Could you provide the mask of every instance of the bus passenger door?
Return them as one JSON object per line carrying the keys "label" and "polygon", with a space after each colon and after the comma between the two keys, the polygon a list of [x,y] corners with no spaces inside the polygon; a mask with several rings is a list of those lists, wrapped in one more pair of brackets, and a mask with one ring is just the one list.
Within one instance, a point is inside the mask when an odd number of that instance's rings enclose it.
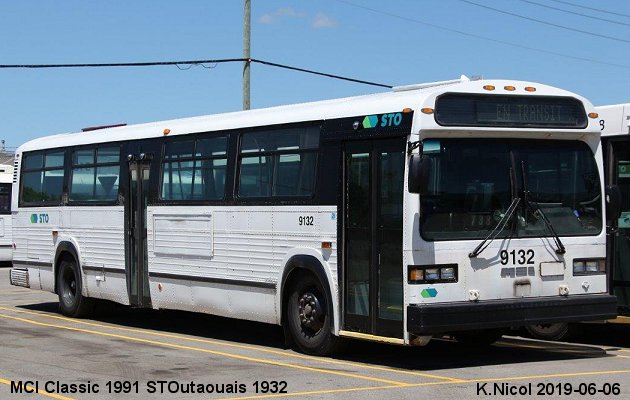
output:
{"label": "bus passenger door", "polygon": [[343,220],[343,286],[344,330],[370,334],[378,336],[403,338],[402,228],[404,159],[404,139],[387,139],[345,143],[344,153]]}
{"label": "bus passenger door", "polygon": [[151,307],[151,302],[148,273],[147,240],[147,210],[151,161],[152,155],[145,153],[129,154],[128,158],[129,174],[129,194],[125,204],[126,248],[127,282],[130,304],[137,307]]}
{"label": "bus passenger door", "polygon": [[616,295],[620,309],[620,314],[626,314],[630,313],[630,140],[624,138],[623,140],[611,140],[610,144],[612,147],[612,160],[609,160],[610,171],[608,183],[618,185],[622,196],[622,213],[618,223],[618,231],[612,235],[612,248],[614,253],[612,256],[612,294]]}

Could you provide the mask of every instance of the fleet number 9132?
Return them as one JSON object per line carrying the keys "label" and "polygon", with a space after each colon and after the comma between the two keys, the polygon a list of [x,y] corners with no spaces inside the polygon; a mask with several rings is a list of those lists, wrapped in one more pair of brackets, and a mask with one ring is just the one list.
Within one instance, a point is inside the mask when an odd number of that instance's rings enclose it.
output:
{"label": "fleet number 9132", "polygon": [[535,254],[534,250],[530,249],[521,249],[517,250],[510,250],[512,251],[504,250],[500,251],[499,255],[501,260],[501,265],[513,264],[514,265],[531,265],[535,264],[534,259]]}

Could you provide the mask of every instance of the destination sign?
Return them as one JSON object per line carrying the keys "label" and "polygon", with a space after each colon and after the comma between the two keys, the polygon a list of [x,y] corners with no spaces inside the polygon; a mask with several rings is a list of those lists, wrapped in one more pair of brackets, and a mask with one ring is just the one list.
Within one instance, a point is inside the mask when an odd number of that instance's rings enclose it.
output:
{"label": "destination sign", "polygon": [[436,102],[435,118],[437,123],[444,126],[516,127],[527,128],[585,128],[587,124],[587,118],[582,103],[574,98],[564,97],[529,96],[461,94],[452,93],[439,96]]}

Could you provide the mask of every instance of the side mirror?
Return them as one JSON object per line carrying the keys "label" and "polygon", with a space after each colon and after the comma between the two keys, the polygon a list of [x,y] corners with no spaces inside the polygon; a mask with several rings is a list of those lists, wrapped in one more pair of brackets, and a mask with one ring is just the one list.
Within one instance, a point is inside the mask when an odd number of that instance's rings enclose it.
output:
{"label": "side mirror", "polygon": [[424,157],[419,154],[412,154],[409,161],[408,183],[409,193],[417,193],[423,195],[428,193],[428,188],[429,178],[431,174],[431,162],[428,157]]}
{"label": "side mirror", "polygon": [[617,220],[621,215],[621,209],[622,205],[621,192],[617,185],[608,185],[606,188],[606,212],[608,220]]}

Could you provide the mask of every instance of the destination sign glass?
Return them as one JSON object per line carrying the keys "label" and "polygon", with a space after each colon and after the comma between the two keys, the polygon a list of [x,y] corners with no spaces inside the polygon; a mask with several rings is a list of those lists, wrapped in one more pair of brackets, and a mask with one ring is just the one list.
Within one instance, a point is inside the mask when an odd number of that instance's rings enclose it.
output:
{"label": "destination sign glass", "polygon": [[497,95],[459,94],[451,93],[437,97],[435,117],[437,123],[443,126],[499,127],[532,128],[584,128],[588,125],[585,111],[581,102],[575,98],[563,97]]}

